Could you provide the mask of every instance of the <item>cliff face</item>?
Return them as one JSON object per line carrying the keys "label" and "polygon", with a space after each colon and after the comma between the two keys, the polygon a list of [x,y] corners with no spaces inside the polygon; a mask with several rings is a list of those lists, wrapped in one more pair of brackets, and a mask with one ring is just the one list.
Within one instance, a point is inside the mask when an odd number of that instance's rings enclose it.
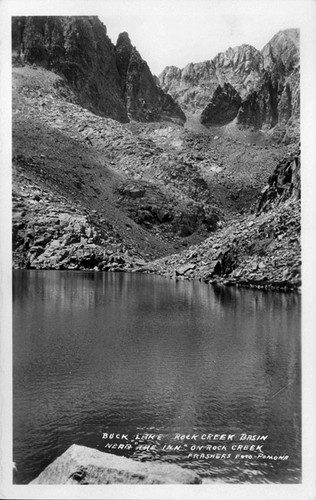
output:
{"label": "cliff face", "polygon": [[243,45],[218,54],[213,60],[195,64],[190,63],[182,70],[173,66],[167,67],[159,76],[162,88],[167,92],[188,112],[193,113],[202,111],[210,101],[210,98],[218,87],[228,83],[234,87],[242,98],[252,90],[258,87],[263,69],[263,59],[261,53],[256,49],[249,45]]}
{"label": "cliff face", "polygon": [[106,27],[95,17],[26,17],[13,19],[13,24],[18,24],[17,34],[13,39],[13,48],[17,48],[22,63],[36,64],[57,72],[63,76],[74,91],[81,105],[96,113],[127,122],[128,119],[121,88],[121,80],[116,65],[115,48],[106,33]]}
{"label": "cliff face", "polygon": [[168,119],[184,123],[185,117],[179,106],[156,85],[147,65],[130,42],[127,34],[121,34],[116,48],[107,35],[106,28],[97,17],[39,17],[14,17],[12,25],[12,45],[20,63],[40,65],[63,76],[71,87],[81,105],[97,114],[126,122],[131,118],[144,121]]}
{"label": "cliff face", "polygon": [[262,191],[262,195],[259,201],[257,212],[259,214],[271,210],[280,204],[288,200],[295,202],[299,202],[301,194],[300,169],[301,162],[300,157],[300,151],[295,151],[280,162],[279,162],[271,176],[269,177],[267,186]]}
{"label": "cliff face", "polygon": [[278,33],[272,39],[262,50],[263,65],[264,71],[259,87],[254,91],[250,92],[242,104],[238,117],[238,123],[244,126],[254,126],[258,128],[268,128],[277,127],[276,133],[281,132],[285,133],[285,139],[289,140],[297,138],[297,131],[299,126],[300,104],[300,84],[299,61],[299,34],[298,30],[290,29]]}
{"label": "cliff face", "polygon": [[180,107],[174,101],[171,96],[163,92],[161,88],[157,86],[154,78],[147,64],[141,57],[136,48],[132,46],[131,42],[127,33],[123,33],[119,35],[115,51],[117,68],[122,81],[122,88],[128,116],[138,121],[158,121],[162,120],[185,121],[185,116]]}
{"label": "cliff face", "polygon": [[241,102],[241,98],[237,91],[229,84],[225,83],[222,87],[218,86],[214,93],[210,103],[206,106],[201,115],[201,124],[224,125],[232,121],[237,115]]}
{"label": "cliff face", "polygon": [[[169,93],[181,106],[188,113],[202,114],[202,123],[212,124],[226,121],[227,111],[227,99],[223,111],[223,120],[218,120],[219,108],[216,107],[216,119],[211,117],[211,111],[210,107],[219,92],[225,93],[225,84],[231,85],[240,96],[240,108],[237,115],[237,124],[241,127],[251,127],[268,130],[275,127],[274,137],[289,142],[298,139],[299,131],[300,97],[299,58],[299,31],[294,28],[277,33],[265,47],[260,51],[249,45],[243,45],[219,54],[212,60],[196,64],[191,63],[181,70],[175,67],[167,67],[159,77],[162,89]],[[232,103],[231,115],[235,115],[235,99]],[[219,85],[223,90],[218,90]]]}

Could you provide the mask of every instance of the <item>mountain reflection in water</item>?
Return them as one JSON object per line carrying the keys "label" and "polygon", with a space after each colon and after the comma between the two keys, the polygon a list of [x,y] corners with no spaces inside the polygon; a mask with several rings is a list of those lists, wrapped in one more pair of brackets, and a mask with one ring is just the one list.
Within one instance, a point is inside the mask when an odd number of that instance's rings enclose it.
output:
{"label": "mountain reflection in water", "polygon": [[209,286],[196,282],[178,282],[148,275],[82,272],[20,271],[14,273],[14,326],[13,330],[14,404],[14,459],[18,467],[18,483],[30,482],[47,465],[74,443],[104,449],[103,431],[124,432],[132,436],[140,432],[163,433],[166,444],[174,433],[244,433],[269,435],[264,449],[273,455],[289,455],[289,460],[227,459],[189,459],[187,452],[140,451],[133,446],[132,450],[112,451],[139,459],[168,461],[196,470],[203,478],[228,482],[300,482],[300,299],[298,295]]}

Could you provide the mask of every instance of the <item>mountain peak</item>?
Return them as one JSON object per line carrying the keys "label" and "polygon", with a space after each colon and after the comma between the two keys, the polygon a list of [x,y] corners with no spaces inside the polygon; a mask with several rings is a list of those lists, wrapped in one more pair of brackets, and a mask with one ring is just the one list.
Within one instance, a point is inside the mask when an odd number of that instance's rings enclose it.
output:
{"label": "mountain peak", "polygon": [[120,33],[117,40],[116,47],[120,46],[121,45],[128,45],[132,46],[130,38],[128,33],[127,32],[123,32],[121,33]]}
{"label": "mountain peak", "polygon": [[261,52],[263,56],[265,68],[273,69],[276,65],[280,66],[281,63],[284,66],[286,74],[292,71],[294,67],[299,64],[300,54],[299,50],[300,36],[299,29],[287,29],[278,32],[264,47]]}
{"label": "mountain peak", "polygon": [[300,32],[301,31],[297,28],[289,28],[287,29],[278,31],[266,45],[273,44],[281,43],[284,41],[288,42],[286,43],[291,43],[295,45],[299,48]]}
{"label": "mountain peak", "polygon": [[183,123],[186,118],[178,105],[156,85],[148,67],[130,41],[128,33],[124,32],[119,35],[116,46],[114,46],[107,34],[105,25],[95,16],[73,16],[69,17],[49,16],[33,16],[29,17],[13,17],[12,22],[12,47],[17,53],[17,59],[20,64],[36,64],[57,73],[63,77],[74,92],[81,105],[97,114],[125,122],[131,118],[143,121],[175,120]]}
{"label": "mountain peak", "polygon": [[[204,123],[213,125],[223,123],[237,115],[238,126],[270,129],[280,124],[282,131],[289,125],[293,132],[293,138],[297,138],[298,128],[300,91],[299,84],[299,30],[292,28],[277,32],[261,51],[246,43],[233,47],[229,47],[226,51],[218,53],[212,60],[196,63],[189,63],[181,70],[174,67],[167,67],[160,75],[161,88],[169,93],[187,112],[194,115]],[[240,108],[237,114],[236,109],[240,103]]]}

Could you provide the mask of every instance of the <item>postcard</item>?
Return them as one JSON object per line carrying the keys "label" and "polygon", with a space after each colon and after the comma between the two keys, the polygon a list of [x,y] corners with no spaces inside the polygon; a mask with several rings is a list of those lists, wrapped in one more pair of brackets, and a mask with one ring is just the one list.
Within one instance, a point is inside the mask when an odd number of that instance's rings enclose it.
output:
{"label": "postcard", "polygon": [[118,498],[134,499],[235,498],[307,499],[315,498],[315,210],[315,5],[314,1],[149,0],[33,2],[1,1],[1,13],[1,348],[2,398],[1,493],[4,498]]}

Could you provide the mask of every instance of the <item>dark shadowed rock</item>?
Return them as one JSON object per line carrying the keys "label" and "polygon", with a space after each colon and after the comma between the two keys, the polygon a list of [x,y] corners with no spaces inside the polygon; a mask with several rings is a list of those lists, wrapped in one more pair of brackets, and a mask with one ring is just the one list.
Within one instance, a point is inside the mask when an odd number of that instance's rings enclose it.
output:
{"label": "dark shadowed rock", "polygon": [[280,203],[290,199],[294,201],[299,201],[300,199],[301,188],[300,183],[300,154],[298,150],[286,158],[281,161],[276,167],[272,175],[269,177],[267,186],[263,189],[261,198],[260,198],[257,211],[258,215],[262,212],[269,210]]}
{"label": "dark shadowed rock", "polygon": [[116,45],[115,49],[116,57],[116,65],[122,81],[122,86],[123,94],[126,95],[126,83],[129,65],[133,49],[129,36],[125,31],[119,35]]}
{"label": "dark shadowed rock", "polygon": [[201,115],[201,123],[209,125],[224,125],[232,121],[237,115],[241,102],[241,97],[233,87],[226,82],[223,87],[220,86],[216,89],[210,102],[203,111]]}
{"label": "dark shadowed rock", "polygon": [[173,120],[181,123],[185,122],[185,116],[179,105],[175,103],[169,95],[164,93],[160,87],[157,87],[155,80],[147,64],[141,57],[138,51],[132,45],[127,33],[121,33],[118,38],[116,48],[116,53],[117,67],[122,80],[122,88],[128,114],[130,118],[140,121],[148,121]]}

